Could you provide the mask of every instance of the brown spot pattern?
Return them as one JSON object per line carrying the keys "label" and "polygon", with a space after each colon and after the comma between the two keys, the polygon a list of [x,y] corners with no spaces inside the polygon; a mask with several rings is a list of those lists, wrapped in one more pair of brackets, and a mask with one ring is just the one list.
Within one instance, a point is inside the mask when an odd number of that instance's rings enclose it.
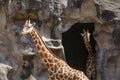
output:
{"label": "brown spot pattern", "polygon": [[36,46],[38,50],[41,50],[40,46],[38,45]]}
{"label": "brown spot pattern", "polygon": [[35,38],[34,43],[37,44],[38,42],[37,38],[36,40]]}
{"label": "brown spot pattern", "polygon": [[42,51],[45,51],[45,49],[46,48],[42,47]]}

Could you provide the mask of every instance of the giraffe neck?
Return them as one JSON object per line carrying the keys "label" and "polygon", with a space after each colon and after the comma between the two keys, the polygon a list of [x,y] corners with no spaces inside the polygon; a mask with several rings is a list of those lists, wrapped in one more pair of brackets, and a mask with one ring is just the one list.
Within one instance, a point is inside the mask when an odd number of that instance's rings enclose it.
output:
{"label": "giraffe neck", "polygon": [[93,55],[93,52],[90,42],[84,42],[89,54],[92,55]]}
{"label": "giraffe neck", "polygon": [[53,66],[53,64],[58,62],[59,60],[59,58],[55,55],[52,53],[52,51],[47,48],[45,44],[37,30],[34,28],[33,28],[32,32],[30,34],[33,40],[39,55],[40,55],[40,57],[43,63],[44,63],[48,70],[49,70],[49,67],[50,69],[52,64]]}

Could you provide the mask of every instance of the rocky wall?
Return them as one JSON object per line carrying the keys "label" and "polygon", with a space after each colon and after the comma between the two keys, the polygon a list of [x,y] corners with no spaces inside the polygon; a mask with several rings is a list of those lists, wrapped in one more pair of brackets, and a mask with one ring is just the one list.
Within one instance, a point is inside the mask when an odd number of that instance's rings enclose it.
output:
{"label": "rocky wall", "polygon": [[[120,18],[120,0],[0,0],[0,63],[3,63],[12,67],[12,70],[6,72],[2,78],[0,77],[1,80],[47,80],[48,73],[46,69],[42,63],[39,57],[31,39],[29,35],[23,36],[19,34],[24,24],[27,19],[31,19],[33,21],[31,22],[36,22],[36,28],[41,34],[48,47],[52,50],[60,57],[64,60],[64,53],[63,47],[61,43],[62,39],[61,38],[61,34],[71,28],[72,25],[78,22],[81,23],[88,23],[93,22],[95,25],[95,29],[92,36],[93,36],[96,41],[96,45],[95,47],[96,51],[97,71],[97,80],[120,80],[120,59],[119,61],[120,55],[119,56],[120,50]],[[0,72],[2,72],[2,70],[1,65],[0,66]],[[2,75],[1,73],[0,76]]]}

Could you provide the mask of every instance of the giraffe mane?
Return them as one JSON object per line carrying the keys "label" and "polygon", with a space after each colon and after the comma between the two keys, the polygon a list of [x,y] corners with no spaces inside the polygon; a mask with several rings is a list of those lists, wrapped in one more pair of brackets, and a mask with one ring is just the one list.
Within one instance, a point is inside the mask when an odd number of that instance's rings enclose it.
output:
{"label": "giraffe mane", "polygon": [[46,45],[38,31],[39,30],[37,30],[34,28],[36,31],[39,37],[42,41],[42,42],[51,54],[59,59],[61,59],[53,53]]}

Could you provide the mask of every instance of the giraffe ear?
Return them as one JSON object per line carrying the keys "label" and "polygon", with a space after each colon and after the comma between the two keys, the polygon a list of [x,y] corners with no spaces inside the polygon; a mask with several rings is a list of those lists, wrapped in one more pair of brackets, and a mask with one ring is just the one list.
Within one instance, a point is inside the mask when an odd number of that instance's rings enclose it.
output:
{"label": "giraffe ear", "polygon": [[81,32],[81,36],[84,36],[83,32],[82,34]]}
{"label": "giraffe ear", "polygon": [[36,25],[35,21],[33,24],[32,22],[32,26],[35,26]]}
{"label": "giraffe ear", "polygon": [[86,29],[83,29],[83,33],[81,33],[81,36],[84,36],[85,30]]}
{"label": "giraffe ear", "polygon": [[35,22],[31,24],[29,24],[29,28],[33,27],[37,24]]}

